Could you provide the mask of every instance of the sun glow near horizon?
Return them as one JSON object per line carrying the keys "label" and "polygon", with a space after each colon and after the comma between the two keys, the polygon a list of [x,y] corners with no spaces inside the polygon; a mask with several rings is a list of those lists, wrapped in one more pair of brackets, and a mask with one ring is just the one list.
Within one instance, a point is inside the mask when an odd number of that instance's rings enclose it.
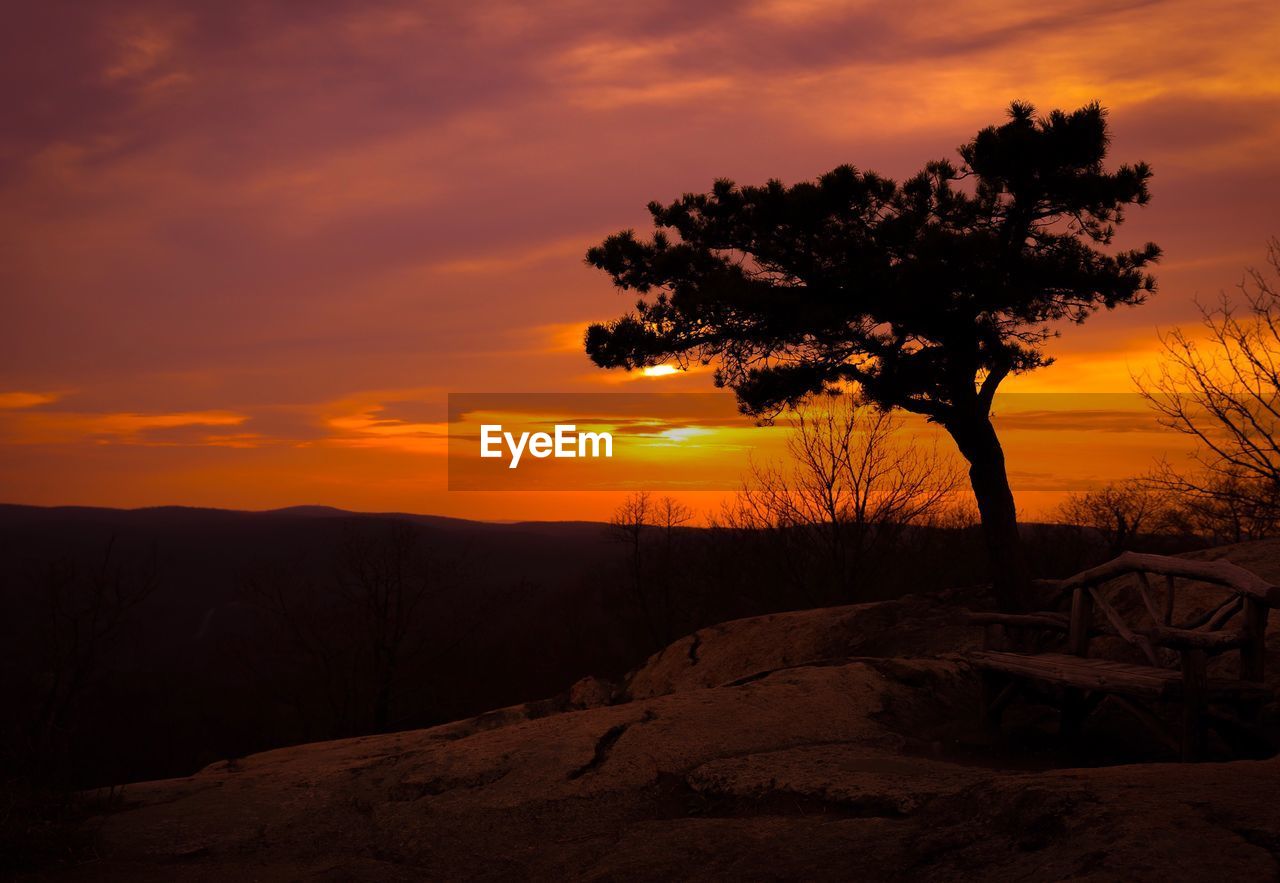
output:
{"label": "sun glow near horizon", "polygon": [[[1011,99],[1029,99],[1043,110],[1099,98],[1111,111],[1115,163],[1151,162],[1153,203],[1130,213],[1117,247],[1152,239],[1165,249],[1157,295],[1144,307],[1098,314],[1051,345],[1057,365],[1007,382],[1010,393],[1122,393],[1157,360],[1159,331],[1197,323],[1195,300],[1231,290],[1247,266],[1261,262],[1280,197],[1273,150],[1280,137],[1280,79],[1272,62],[1280,35],[1280,8],[1249,0],[1206,11],[1188,0],[1132,6],[1084,2],[1057,13],[970,0],[931,11],[797,0],[728,6],[583,7],[572,19],[533,7],[518,16],[447,2],[419,15],[379,2],[248,13],[235,4],[162,2],[125,14],[111,5],[81,8],[77,28],[46,4],[18,7],[4,38],[14,72],[6,88],[11,123],[0,136],[0,221],[8,247],[6,321],[0,324],[0,500],[117,505],[188,503],[243,508],[313,502],[369,511],[397,509],[500,519],[600,510],[580,494],[447,494],[443,428],[449,390],[711,391],[711,366],[662,364],[630,372],[597,370],[582,352],[584,328],[629,306],[581,256],[611,231],[649,226],[645,203],[706,189],[721,175],[746,183],[809,180],[844,162],[901,178],[998,120]],[[1106,441],[1066,483],[1139,473],[1174,441],[1095,414],[1089,436],[1010,430],[1004,442],[1019,502],[1059,494],[1051,477],[1086,445]],[[767,431],[710,426],[660,438],[693,466],[737,470],[740,451],[773,445]]]}

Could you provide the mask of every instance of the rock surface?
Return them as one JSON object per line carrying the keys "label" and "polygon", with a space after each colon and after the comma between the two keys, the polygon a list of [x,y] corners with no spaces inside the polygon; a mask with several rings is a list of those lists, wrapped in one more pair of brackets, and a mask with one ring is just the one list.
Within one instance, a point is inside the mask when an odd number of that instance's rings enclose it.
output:
{"label": "rock surface", "polygon": [[[588,680],[560,699],[517,707],[432,729],[299,746],[216,764],[189,778],[130,785],[116,809],[96,819],[101,859],[48,874],[59,879],[415,880],[429,878],[932,880],[1043,880],[1264,879],[1280,873],[1280,760],[1196,765],[1150,764],[1054,770],[958,761],[956,726],[975,717],[976,678],[957,653],[975,638],[960,622],[952,599],[917,599],[760,618],[702,630],[652,658],[617,695],[610,684]],[[1275,580],[1280,546],[1254,546],[1224,553]]]}

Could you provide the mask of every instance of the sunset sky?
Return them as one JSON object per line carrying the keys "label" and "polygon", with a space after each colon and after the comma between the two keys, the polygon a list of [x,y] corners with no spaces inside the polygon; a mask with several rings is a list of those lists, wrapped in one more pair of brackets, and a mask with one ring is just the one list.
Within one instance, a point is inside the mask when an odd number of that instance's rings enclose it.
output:
{"label": "sunset sky", "polygon": [[[1100,100],[1111,110],[1114,161],[1153,165],[1152,205],[1132,212],[1118,246],[1156,240],[1165,250],[1151,302],[1063,330],[1056,366],[1005,385],[1012,392],[1126,393],[1157,352],[1157,330],[1196,322],[1195,301],[1232,289],[1280,227],[1280,4],[1266,2],[892,3],[769,0],[741,3],[291,3],[187,2],[36,2],[11,6],[0,43],[5,119],[0,129],[0,502],[129,506],[183,504],[257,509],[308,503],[501,519],[603,517],[619,494],[447,493],[443,434],[448,392],[710,391],[710,373],[626,377],[594,369],[581,351],[584,324],[620,314],[631,301],[581,261],[586,248],[622,227],[646,228],[645,202],[706,188],[721,175],[746,183],[811,178],[844,161],[900,178],[955,149],[1019,98],[1046,110]],[[1010,425],[1006,444],[1016,492],[1031,512],[1061,490],[1060,464],[1085,460],[1084,482],[1142,470],[1165,442],[1122,418],[1086,429],[1068,419],[1029,438]],[[715,454],[717,469],[745,466],[748,443]]]}

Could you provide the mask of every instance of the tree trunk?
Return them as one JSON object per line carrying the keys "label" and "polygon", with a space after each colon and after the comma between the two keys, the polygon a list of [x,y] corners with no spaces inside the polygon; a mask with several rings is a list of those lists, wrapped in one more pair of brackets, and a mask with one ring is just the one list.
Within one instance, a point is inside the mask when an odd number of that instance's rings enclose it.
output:
{"label": "tree trunk", "polygon": [[969,463],[969,476],[979,510],[988,556],[993,589],[1000,607],[1009,613],[1024,610],[1029,599],[1030,578],[1018,528],[1015,503],[1008,481],[1003,450],[988,415],[982,414],[960,421],[950,421],[944,425],[956,442],[961,453]]}

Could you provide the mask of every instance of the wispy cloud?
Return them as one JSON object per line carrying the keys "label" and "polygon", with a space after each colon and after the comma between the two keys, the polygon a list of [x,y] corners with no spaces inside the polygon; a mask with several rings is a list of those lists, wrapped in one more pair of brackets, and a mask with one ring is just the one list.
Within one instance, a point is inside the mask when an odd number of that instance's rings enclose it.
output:
{"label": "wispy cloud", "polygon": [[[631,303],[582,262],[583,250],[614,229],[647,227],[646,202],[708,187],[715,178],[803,180],[846,160],[899,177],[944,154],[1020,97],[1046,108],[1099,99],[1113,109],[1115,159],[1155,164],[1154,199],[1122,235],[1164,245],[1159,295],[1143,309],[1103,315],[1058,341],[1059,364],[1024,381],[1040,388],[1128,389],[1130,369],[1152,364],[1156,328],[1196,320],[1192,298],[1230,287],[1273,229],[1280,188],[1272,154],[1280,133],[1280,81],[1274,73],[1280,11],[1266,0],[1221,3],[1080,1],[1048,7],[983,0],[887,6],[862,0],[768,0],[619,4],[341,1],[305,5],[153,0],[130,4],[84,4],[70,17],[56,4],[19,4],[0,38],[0,91],[7,113],[0,135],[0,251],[7,314],[1,326],[0,437],[34,458],[33,444],[156,445],[209,469],[200,450],[298,456],[252,477],[258,487],[296,469],[294,490],[336,468],[316,451],[395,457],[430,445],[433,420],[394,409],[416,385],[438,404],[447,389],[602,389],[626,376],[595,371],[581,352],[581,320],[613,316]],[[710,388],[706,373],[632,380],[626,388]],[[133,480],[167,487],[173,473],[137,468]]]}
{"label": "wispy cloud", "polygon": [[57,393],[41,393],[13,391],[11,392],[0,392],[0,410],[23,409],[36,407],[57,401],[61,395]]}
{"label": "wispy cloud", "polygon": [[[89,413],[65,411],[43,411],[21,410],[0,417],[0,442],[8,444],[65,444],[77,442],[139,444],[208,444],[210,428],[240,426],[246,419],[246,415],[222,411],[163,413]],[[200,434],[180,442],[171,437],[165,438],[165,432],[198,428]]]}

